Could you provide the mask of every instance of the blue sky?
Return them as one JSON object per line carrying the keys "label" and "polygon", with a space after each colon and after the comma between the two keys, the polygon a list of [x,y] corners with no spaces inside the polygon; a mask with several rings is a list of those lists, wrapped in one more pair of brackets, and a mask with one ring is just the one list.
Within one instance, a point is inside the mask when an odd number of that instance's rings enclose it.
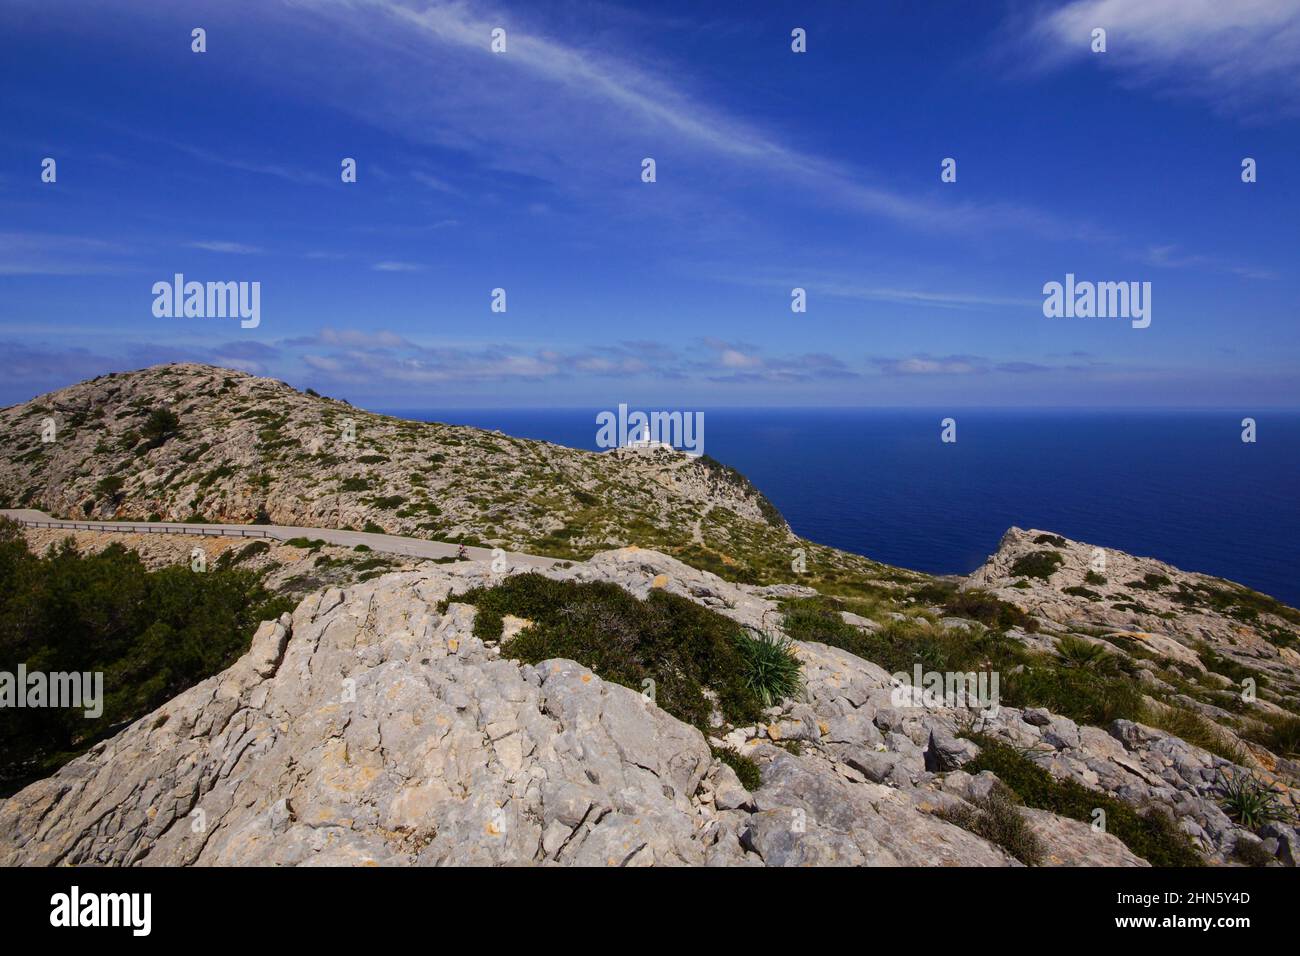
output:
{"label": "blue sky", "polygon": [[[12,403],[96,374],[174,360],[208,361],[266,374],[373,407],[871,405],[900,406],[1208,406],[1241,409],[1300,405],[1300,298],[1295,267],[1300,216],[1300,5],[1288,0],[1073,0],[1069,2],[871,2],[442,3],[429,0],[276,0],[98,5],[47,0],[7,0],[0,15],[0,402]],[[254,330],[221,318],[155,318],[151,286],[180,272],[192,280],[261,282],[261,324]],[[1150,281],[1153,321],[1044,318],[1042,285],[1069,274],[1092,281]],[[1259,182],[1241,183],[1242,157],[1257,159]],[[807,289],[808,312],[791,313],[790,289]],[[341,158],[357,159],[358,182],[340,182]],[[1089,51],[1093,26],[1108,29],[1105,54]],[[41,183],[41,160],[57,159],[58,182]],[[957,183],[939,181],[944,157],[957,159]],[[192,28],[207,30],[207,53],[191,53]],[[807,53],[790,51],[792,28],[807,30]],[[490,52],[492,28],[506,29],[506,53]],[[641,182],[642,158],[656,159],[657,182]],[[495,287],[507,291],[507,313],[489,310]]]}

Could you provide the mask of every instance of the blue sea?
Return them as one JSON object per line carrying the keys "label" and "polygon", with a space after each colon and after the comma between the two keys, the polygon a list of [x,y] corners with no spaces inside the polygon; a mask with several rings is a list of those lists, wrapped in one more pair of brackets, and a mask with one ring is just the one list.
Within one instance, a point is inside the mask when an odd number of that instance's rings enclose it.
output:
{"label": "blue sea", "polygon": [[[1033,527],[1234,580],[1300,607],[1300,412],[929,411],[907,410],[705,409],[704,452],[744,473],[776,504],[800,536],[895,565],[933,573],[968,573],[984,561],[1009,526]],[[456,410],[395,411],[404,417],[481,427],[594,451],[596,410]],[[940,420],[950,414],[957,419],[957,443],[940,443]],[[1248,414],[1258,422],[1258,442],[1242,443],[1240,421]]]}

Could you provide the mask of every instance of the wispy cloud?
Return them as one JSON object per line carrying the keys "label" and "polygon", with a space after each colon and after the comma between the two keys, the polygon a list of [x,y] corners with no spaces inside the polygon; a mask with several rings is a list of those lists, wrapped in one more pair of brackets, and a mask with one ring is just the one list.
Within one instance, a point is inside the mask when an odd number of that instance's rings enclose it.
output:
{"label": "wispy cloud", "polygon": [[[367,44],[377,51],[335,105],[411,136],[478,156],[485,169],[535,177],[588,200],[597,181],[613,186],[633,180],[632,165],[618,170],[609,158],[620,156],[637,165],[650,144],[668,144],[679,161],[726,171],[711,184],[742,183],[756,171],[780,180],[784,189],[837,208],[888,219],[912,229],[973,233],[1008,228],[1056,237],[1086,235],[1090,226],[1013,202],[956,201],[898,189],[867,169],[819,156],[790,144],[789,137],[741,118],[712,102],[709,95],[672,81],[659,64],[643,63],[635,53],[607,35],[601,43],[581,46],[548,30],[538,18],[443,0],[294,0],[295,9],[312,11],[345,31],[350,44]],[[418,171],[413,177],[436,190],[454,192],[458,184]],[[508,52],[497,55],[489,50],[493,28],[507,28]],[[427,81],[430,62],[457,81],[454,90]]]}
{"label": "wispy cloud", "polygon": [[120,272],[126,267],[120,257],[129,251],[124,245],[90,237],[40,232],[12,232],[0,232],[0,275],[18,276],[27,275],[96,275]]}
{"label": "wispy cloud", "polygon": [[371,270],[382,272],[397,273],[423,272],[427,267],[421,264],[399,261],[386,260],[374,263]]}
{"label": "wispy cloud", "polygon": [[137,131],[128,131],[144,140],[168,146],[202,161],[240,171],[273,177],[299,184],[319,185],[329,181],[324,175],[315,171],[297,168],[274,162],[260,162],[246,159]]}
{"label": "wispy cloud", "polygon": [[1072,0],[1061,7],[1041,9],[1028,31],[1041,65],[1053,67],[1092,56],[1089,38],[1094,27],[1107,30],[1107,53],[1097,55],[1098,62],[1132,81],[1179,93],[1198,95],[1225,113],[1249,114],[1262,109],[1275,113],[1280,106],[1294,113],[1300,106],[1300,4],[1286,0]]}
{"label": "wispy cloud", "polygon": [[868,361],[882,373],[889,376],[963,376],[999,373],[1016,376],[1053,372],[1082,370],[1086,367],[1078,364],[1054,365],[1022,360],[1002,360],[967,354],[936,356],[924,353],[901,357],[873,357]]}
{"label": "wispy cloud", "polygon": [[189,247],[217,253],[241,255],[250,255],[259,254],[264,251],[259,247],[238,242],[213,240],[214,241],[194,241],[185,244]]}
{"label": "wispy cloud", "polygon": [[[782,271],[772,268],[764,268],[750,273],[739,273],[734,271],[708,270],[704,272],[710,279],[754,287],[784,290],[787,294],[794,288],[804,288],[810,297],[828,296],[842,299],[889,302],[949,309],[995,309],[1013,307],[1041,307],[1041,298],[995,295],[980,291],[909,288],[859,282],[824,270]],[[702,272],[689,265],[685,267],[696,273]]]}
{"label": "wispy cloud", "polygon": [[411,178],[419,183],[437,191],[453,194],[458,194],[459,190],[444,180],[438,177],[420,170],[413,170],[411,173]]}
{"label": "wispy cloud", "polygon": [[1161,268],[1180,269],[1192,269],[1227,273],[1250,279],[1271,280],[1277,279],[1278,275],[1270,270],[1230,263],[1214,257],[1182,252],[1177,245],[1161,245],[1148,247],[1141,256],[1142,261],[1149,265]]}

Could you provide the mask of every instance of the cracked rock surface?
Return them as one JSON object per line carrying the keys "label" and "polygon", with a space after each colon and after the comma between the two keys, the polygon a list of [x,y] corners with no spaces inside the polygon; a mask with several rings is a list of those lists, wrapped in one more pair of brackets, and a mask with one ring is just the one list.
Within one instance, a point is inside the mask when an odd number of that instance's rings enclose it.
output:
{"label": "cracked rock surface", "polygon": [[[713,741],[633,691],[566,659],[521,666],[472,634],[475,608],[455,602],[455,594],[495,579],[482,563],[399,571],[343,590],[331,588],[306,597],[292,614],[261,625],[248,652],[230,668],[190,689],[45,779],[0,802],[0,865],[364,865],[528,864],[547,865],[1020,865],[1001,848],[939,817],[992,782],[956,768],[977,752],[960,734],[970,712],[899,704],[890,675],[876,665],[824,644],[796,643],[807,687],[800,699],[771,708],[765,724],[726,729]],[[1186,829],[1212,859],[1223,859],[1240,834],[1206,794],[1217,758],[1159,731],[1123,721],[1108,729],[1082,727],[1045,711],[1004,707],[983,731],[1035,752],[1049,772],[1135,802],[1154,798],[1177,808]],[[654,552],[624,548],[548,574],[557,578],[612,581],[639,595],[662,586],[749,625],[769,621],[776,604],[764,589],[729,583]],[[1043,811],[1025,811],[1051,865],[1144,865],[1115,838]],[[758,763],[763,783],[750,793],[709,744],[733,746]],[[1295,833],[1284,827],[1278,845],[1292,847]]]}

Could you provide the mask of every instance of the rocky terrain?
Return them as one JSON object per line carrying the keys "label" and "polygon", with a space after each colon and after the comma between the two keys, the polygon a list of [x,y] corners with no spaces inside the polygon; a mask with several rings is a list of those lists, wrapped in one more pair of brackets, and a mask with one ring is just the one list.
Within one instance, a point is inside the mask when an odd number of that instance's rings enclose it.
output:
{"label": "rocky terrain", "polygon": [[[1300,612],[1273,599],[1223,579],[1183,571],[1165,563],[1070,540],[1048,532],[1010,528],[995,554],[963,582],[964,589],[984,591],[1033,613],[1040,626],[1038,635],[1013,632],[1031,646],[1055,646],[1047,634],[1069,634],[1130,662],[1146,693],[1167,704],[1194,711],[1230,734],[1234,727],[1258,725],[1261,720],[1293,719],[1300,699]],[[1270,770],[1277,768],[1277,757],[1240,740]],[[1283,770],[1300,780],[1300,765],[1283,758]],[[1243,691],[1248,683],[1254,698],[1243,708]]]}
{"label": "rocky terrain", "polygon": [[896,574],[868,560],[798,540],[775,508],[742,475],[705,456],[694,457],[668,450],[594,453],[467,427],[409,421],[366,412],[341,401],[297,391],[284,383],[213,366],[173,364],[96,378],[0,411],[0,507],[33,507],[57,517],[274,524],[378,531],[573,559],[627,543],[659,548],[737,580],[790,570],[794,548],[814,552],[813,573],[844,568],[856,574]]}
{"label": "rocky terrain", "polygon": [[[673,717],[637,690],[611,682],[571,659],[520,664],[474,633],[475,608],[455,596],[501,580],[480,562],[418,568],[312,594],[282,619],[265,623],[238,664],[192,688],[46,779],[0,803],[0,864],[413,864],[1017,865],[1016,846],[973,824],[1001,788],[993,771],[977,769],[982,750],[1009,744],[1056,779],[1075,781],[1097,806],[1168,807],[1181,831],[1208,862],[1227,862],[1248,843],[1279,862],[1294,863],[1298,834],[1289,824],[1269,823],[1259,835],[1229,819],[1214,791],[1222,774],[1247,770],[1155,728],[1127,721],[1092,728],[1042,709],[1001,706],[995,714],[922,702],[877,665],[824,643],[796,641],[804,688],[751,725],[698,729]],[[611,582],[643,598],[656,589],[685,597],[744,625],[761,629],[794,589],[735,585],[655,552],[623,548],[545,575],[559,580]],[[1145,865],[1146,861],[1105,827],[1032,806],[1014,811],[1038,846],[1034,862],[1050,865]],[[722,754],[729,746],[757,767],[762,780],[747,790]],[[506,617],[502,637],[527,629],[528,621]],[[1300,792],[1283,785],[1290,806]]]}
{"label": "rocky terrain", "polygon": [[[84,553],[122,544],[153,568],[187,562],[197,546],[211,565],[250,568],[297,609],[261,626],[243,657],[0,803],[0,864],[449,864],[454,863],[800,865],[1295,865],[1300,849],[1300,612],[1239,585],[1038,530],[1010,529],[986,563],[966,578],[933,578],[799,540],[748,481],[721,465],[668,452],[593,454],[461,427],[398,421],[249,375],[179,364],[97,379],[0,412],[0,503],[77,517],[257,522],[384,531],[575,559],[535,578],[549,587],[510,588],[534,578],[479,562],[423,562],[316,543],[26,528],[27,547],[38,555],[70,536]],[[731,642],[764,641],[795,660],[797,683],[739,719],[734,686],[715,673],[718,634]],[[947,679],[996,675],[1001,689],[993,706],[909,687],[914,667]],[[671,647],[653,644],[654,628],[672,620]],[[790,566],[801,548],[807,570]]]}

